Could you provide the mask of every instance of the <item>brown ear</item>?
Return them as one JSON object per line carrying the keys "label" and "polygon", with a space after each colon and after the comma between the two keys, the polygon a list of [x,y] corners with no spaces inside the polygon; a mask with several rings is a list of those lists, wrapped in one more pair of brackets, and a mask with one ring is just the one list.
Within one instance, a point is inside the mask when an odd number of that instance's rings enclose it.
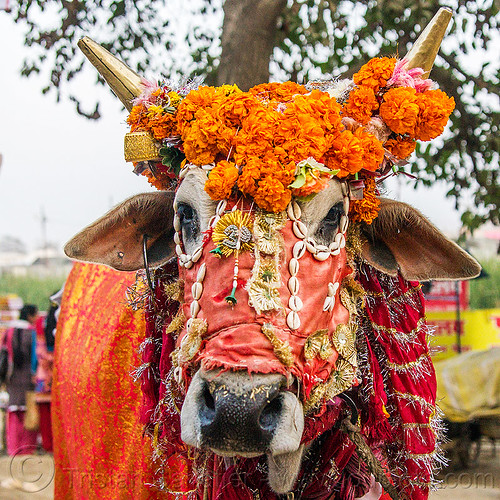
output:
{"label": "brown ear", "polygon": [[116,207],[72,238],[66,245],[64,249],[67,256],[73,259],[105,264],[118,270],[129,271],[144,268],[143,249],[143,235],[147,236],[147,250],[148,262],[152,267],[156,267],[171,259],[175,254],[175,246],[173,240],[173,204],[174,192],[157,192],[140,194],[130,198]]}
{"label": "brown ear", "polygon": [[408,280],[426,281],[431,280],[452,280],[473,278],[479,275],[481,268],[478,262],[453,242],[447,238],[418,211],[405,203],[381,198],[381,208],[378,216],[371,225],[364,225],[362,231],[364,238],[361,255],[365,260],[379,270],[394,276],[400,270],[403,277]]}

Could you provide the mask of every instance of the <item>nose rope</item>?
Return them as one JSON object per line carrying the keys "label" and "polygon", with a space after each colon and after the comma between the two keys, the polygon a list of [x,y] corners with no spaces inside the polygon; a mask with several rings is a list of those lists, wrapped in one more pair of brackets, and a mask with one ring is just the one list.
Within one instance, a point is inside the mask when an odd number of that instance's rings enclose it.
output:
{"label": "nose rope", "polygon": [[151,293],[155,294],[154,293],[154,287],[153,285],[149,267],[147,252],[147,244],[148,236],[145,234],[143,234],[143,261],[147,279],[148,285],[150,289]]}
{"label": "nose rope", "polygon": [[358,425],[354,424],[352,421],[352,413],[351,416],[346,418],[341,422],[340,429],[345,433],[346,433],[355,446],[359,457],[364,461],[368,468],[375,478],[382,486],[386,493],[388,493],[392,500],[400,500],[400,496],[395,487],[389,480],[384,471],[379,461],[375,456],[365,440]]}

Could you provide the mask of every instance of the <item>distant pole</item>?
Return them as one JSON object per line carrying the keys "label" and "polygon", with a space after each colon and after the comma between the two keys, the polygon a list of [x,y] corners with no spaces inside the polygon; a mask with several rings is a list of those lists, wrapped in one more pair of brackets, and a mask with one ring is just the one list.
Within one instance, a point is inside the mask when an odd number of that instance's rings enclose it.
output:
{"label": "distant pole", "polygon": [[460,298],[460,287],[461,281],[455,281],[456,305],[456,340],[457,352],[459,355],[462,351],[461,340],[461,321]]}
{"label": "distant pole", "polygon": [[41,224],[42,242],[42,247],[44,259],[45,266],[48,266],[48,256],[47,233],[47,221],[48,223],[47,217],[44,210],[44,207],[41,207],[41,213],[40,220]]}

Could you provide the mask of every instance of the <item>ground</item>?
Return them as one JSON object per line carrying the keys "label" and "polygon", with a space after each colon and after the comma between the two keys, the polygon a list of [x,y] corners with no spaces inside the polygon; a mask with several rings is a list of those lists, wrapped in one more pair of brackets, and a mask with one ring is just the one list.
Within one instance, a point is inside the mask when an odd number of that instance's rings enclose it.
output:
{"label": "ground", "polygon": [[[430,500],[500,500],[500,447],[498,443],[495,456],[494,449],[490,442],[483,441],[478,463],[474,466],[467,469],[458,469],[448,468],[441,474],[442,488],[430,494]],[[5,456],[0,457],[0,500],[53,500],[53,477],[54,469],[52,455],[40,455],[11,457]],[[24,487],[28,492],[13,488],[16,480],[22,482],[17,484]]]}

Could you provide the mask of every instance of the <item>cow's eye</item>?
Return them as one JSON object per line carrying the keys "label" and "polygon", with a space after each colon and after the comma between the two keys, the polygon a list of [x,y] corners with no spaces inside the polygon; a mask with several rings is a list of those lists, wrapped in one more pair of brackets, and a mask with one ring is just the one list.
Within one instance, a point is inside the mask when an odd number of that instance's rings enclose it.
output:
{"label": "cow's eye", "polygon": [[338,229],[340,222],[340,217],[344,214],[343,203],[339,202],[331,208],[326,216],[320,223],[317,230],[315,235],[316,239],[323,243],[328,244],[333,241]]}
{"label": "cow's eye", "polygon": [[185,244],[192,242],[196,239],[199,233],[199,220],[195,209],[189,205],[185,203],[180,203],[177,209],[177,213],[180,220],[181,227],[182,231],[183,240]]}

